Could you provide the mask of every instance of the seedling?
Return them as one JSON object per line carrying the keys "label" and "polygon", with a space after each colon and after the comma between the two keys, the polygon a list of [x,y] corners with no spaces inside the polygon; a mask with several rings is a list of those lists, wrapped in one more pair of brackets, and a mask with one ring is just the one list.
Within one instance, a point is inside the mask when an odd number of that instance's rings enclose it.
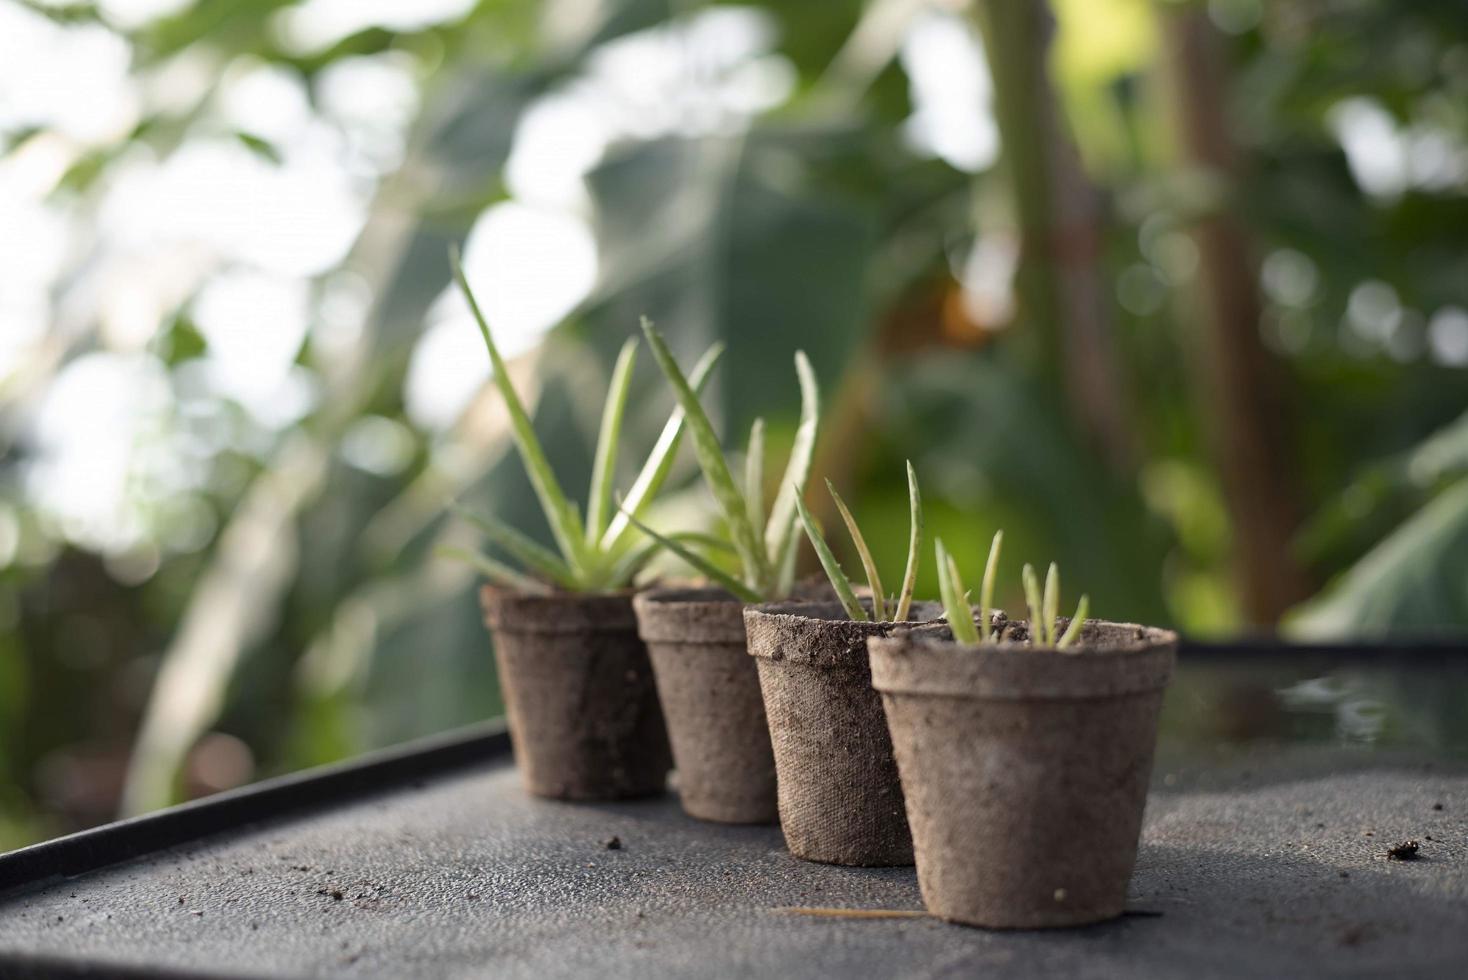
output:
{"label": "seedling", "polygon": [[[956,561],[944,548],[940,539],[935,544],[941,597],[949,625],[957,642],[968,645],[998,644],[1001,631],[991,626],[993,589],[1004,532],[998,531],[993,538],[980,591],[978,623],[975,624]],[[1044,591],[1040,591],[1033,566],[1026,564],[1022,572],[1022,581],[1026,596],[1030,626],[1028,643],[1032,646],[1052,646],[1059,650],[1070,646],[1078,637],[1089,612],[1089,596],[1083,595],[1066,630],[1057,636],[1060,589],[1058,567],[1052,562],[1047,573]]]}
{"label": "seedling", "polygon": [[751,429],[745,460],[743,490],[738,485],[712,425],[698,399],[697,371],[686,378],[664,340],[646,317],[641,323],[654,357],[672,387],[687,423],[695,455],[707,486],[714,495],[727,528],[728,544],[738,558],[740,573],[736,577],[671,536],[660,534],[642,523],[629,503],[622,506],[628,521],[710,579],[746,602],[772,601],[788,596],[794,584],[797,505],[808,478],[819,422],[819,393],[814,374],[803,352],[796,352],[795,365],[801,393],[801,416],[785,472],[766,521],[763,504],[764,422],[756,418]]}
{"label": "seedling", "polygon": [[[907,561],[900,592],[895,598],[889,599],[884,591],[875,562],[853,516],[830,480],[825,482],[861,560],[872,597],[872,616],[879,622],[891,621],[904,622],[909,615],[916,579],[923,525],[920,496],[915,471],[909,460],[907,468],[910,508],[910,531]],[[797,496],[796,500],[800,521],[849,619],[869,622],[870,618],[803,501]]]}
{"label": "seedling", "polygon": [[[542,545],[515,528],[491,516],[475,514],[456,506],[454,511],[477,527],[489,541],[520,563],[523,571],[484,554],[446,548],[447,555],[470,562],[489,579],[502,585],[531,592],[550,593],[554,588],[580,592],[610,591],[627,586],[659,547],[658,542],[639,542],[637,519],[661,488],[671,468],[685,426],[685,409],[675,408],[617,513],[612,513],[613,487],[618,446],[636,357],[637,341],[628,339],[616,360],[601,420],[593,467],[585,523],[555,477],[459,261],[457,251],[450,255],[455,279],[482,334],[491,362],[493,378],[509,413],[512,437],[556,543],[556,551]],[[687,382],[690,391],[700,391],[723,349],[717,343],[697,362]]]}

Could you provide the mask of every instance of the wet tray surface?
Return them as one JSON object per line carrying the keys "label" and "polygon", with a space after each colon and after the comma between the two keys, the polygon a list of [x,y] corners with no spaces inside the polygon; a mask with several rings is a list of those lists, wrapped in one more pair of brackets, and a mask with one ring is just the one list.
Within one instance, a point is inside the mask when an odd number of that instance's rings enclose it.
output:
{"label": "wet tray surface", "polygon": [[[1127,917],[1109,924],[1067,932],[995,933],[950,926],[925,917],[859,919],[794,914],[792,907],[920,910],[912,869],[843,869],[795,861],[784,851],[778,829],[701,824],[683,816],[674,798],[612,805],[568,805],[530,799],[521,791],[501,735],[480,734],[439,745],[415,772],[413,753],[399,753],[390,767],[349,767],[332,781],[301,777],[274,792],[294,799],[376,780],[382,790],[284,817],[254,819],[249,791],[224,804],[195,805],[193,823],[171,832],[195,833],[210,813],[250,817],[248,824],[81,874],[32,881],[43,867],[76,868],[115,859],[116,831],[108,827],[77,844],[45,845],[0,861],[0,977],[115,975],[124,966],[150,975],[452,977],[842,976],[1034,976],[1107,977],[1383,974],[1458,977],[1468,956],[1468,768],[1460,762],[1321,749],[1255,751],[1204,764],[1162,746]],[[1387,860],[1386,848],[1410,836],[1423,844],[1416,861]],[[144,818],[124,845],[141,851],[159,825]]]}

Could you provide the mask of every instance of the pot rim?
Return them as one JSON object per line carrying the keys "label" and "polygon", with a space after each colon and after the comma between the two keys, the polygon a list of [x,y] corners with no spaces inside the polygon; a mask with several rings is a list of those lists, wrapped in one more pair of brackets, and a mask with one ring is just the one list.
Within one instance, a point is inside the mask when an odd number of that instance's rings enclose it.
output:
{"label": "pot rim", "polygon": [[1110,698],[1161,690],[1170,680],[1175,663],[1178,633],[1162,628],[1089,619],[1086,627],[1134,633],[1132,641],[1100,649],[1085,644],[1064,651],[1007,641],[975,648],[954,642],[946,626],[902,630],[886,636],[871,636],[868,645],[874,687],[886,694],[929,695],[992,700],[1078,700]]}
{"label": "pot rim", "polygon": [[715,586],[667,585],[640,590],[632,599],[639,635],[646,642],[745,644],[744,602],[726,590]]}
{"label": "pot rim", "polygon": [[614,632],[635,629],[636,623],[632,602],[635,592],[631,589],[584,593],[559,590],[548,594],[536,593],[484,583],[478,591],[486,626],[496,632],[543,634],[560,634],[594,632]]}

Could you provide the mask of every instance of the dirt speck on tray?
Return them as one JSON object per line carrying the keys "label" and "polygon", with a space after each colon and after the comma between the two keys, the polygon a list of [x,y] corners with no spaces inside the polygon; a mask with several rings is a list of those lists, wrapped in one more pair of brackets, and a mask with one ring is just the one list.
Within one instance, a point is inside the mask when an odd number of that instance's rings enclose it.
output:
{"label": "dirt speck on tray", "polygon": [[1386,855],[1388,859],[1403,861],[1416,859],[1419,855],[1420,845],[1417,840],[1407,840],[1394,845],[1387,850]]}
{"label": "dirt speck on tray", "polygon": [[622,850],[622,842],[618,836],[613,836],[603,842],[604,846],[607,850]]}

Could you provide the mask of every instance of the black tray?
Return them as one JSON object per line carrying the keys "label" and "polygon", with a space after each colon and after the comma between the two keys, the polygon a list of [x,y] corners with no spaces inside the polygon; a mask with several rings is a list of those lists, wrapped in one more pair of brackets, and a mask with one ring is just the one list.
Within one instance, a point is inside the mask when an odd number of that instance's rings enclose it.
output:
{"label": "black tray", "polygon": [[[996,933],[948,925],[924,916],[912,869],[843,869],[793,860],[774,827],[726,827],[688,820],[672,798],[614,805],[569,805],[531,799],[519,787],[503,731],[486,726],[307,774],[293,776],[0,856],[0,978],[102,976],[650,977],[961,976],[1176,977],[1372,974],[1460,977],[1468,960],[1468,764],[1447,752],[1263,744],[1208,752],[1163,740],[1128,915],[1113,923],[1065,932]],[[1422,842],[1417,861],[1387,860],[1387,846],[1409,837]],[[872,919],[831,915],[828,908],[896,912]]]}

